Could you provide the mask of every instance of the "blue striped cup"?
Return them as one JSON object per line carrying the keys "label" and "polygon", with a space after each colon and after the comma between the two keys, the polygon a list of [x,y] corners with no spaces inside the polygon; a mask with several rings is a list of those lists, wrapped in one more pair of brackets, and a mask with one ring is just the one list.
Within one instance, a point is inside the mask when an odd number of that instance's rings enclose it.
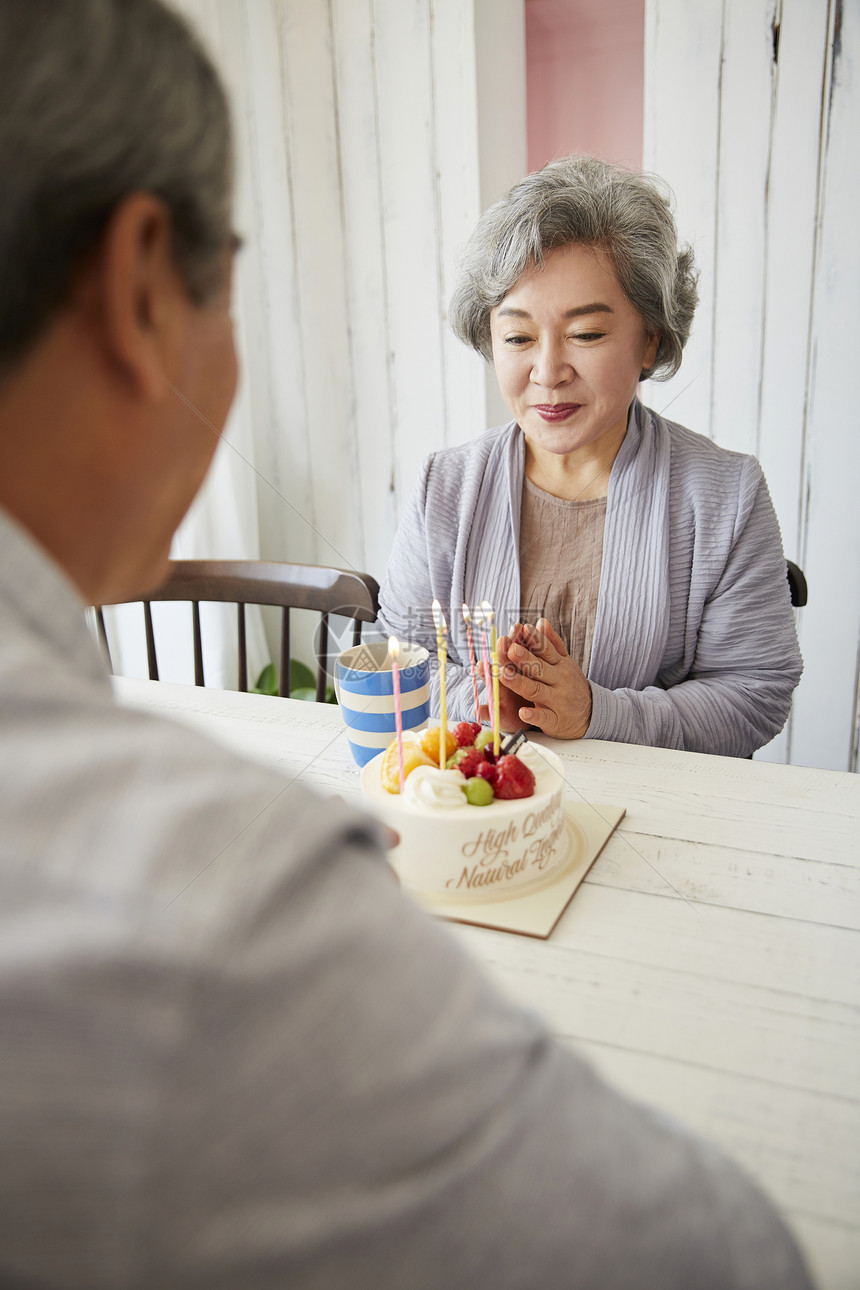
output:
{"label": "blue striped cup", "polygon": [[[353,646],[338,655],[335,667],[335,690],[348,731],[350,747],[355,761],[361,767],[387,747],[396,734],[392,670],[387,641]],[[418,729],[426,725],[429,715],[429,652],[424,648],[413,644],[400,642],[400,686],[403,729]]]}

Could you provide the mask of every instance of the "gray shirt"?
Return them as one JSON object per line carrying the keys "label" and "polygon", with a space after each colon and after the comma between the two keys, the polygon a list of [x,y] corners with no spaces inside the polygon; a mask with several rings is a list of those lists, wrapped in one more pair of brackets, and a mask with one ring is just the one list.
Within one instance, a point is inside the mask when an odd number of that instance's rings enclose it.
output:
{"label": "gray shirt", "polygon": [[0,1284],[73,1290],[394,1287],[561,1287],[798,1290],[809,1285],[791,1240],[761,1193],[715,1150],[610,1090],[582,1060],[557,1045],[537,1018],[506,1003],[441,927],[415,909],[396,887],[370,822],[171,724],[117,708],[72,588],[37,548],[0,514],[0,1244]]}

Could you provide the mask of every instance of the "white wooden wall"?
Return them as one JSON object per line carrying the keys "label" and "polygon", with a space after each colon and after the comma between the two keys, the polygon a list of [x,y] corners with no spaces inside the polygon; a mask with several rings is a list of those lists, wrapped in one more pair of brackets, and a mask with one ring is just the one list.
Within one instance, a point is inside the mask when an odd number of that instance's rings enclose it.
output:
{"label": "white wooden wall", "polygon": [[670,382],[646,387],[646,400],[657,409],[726,446],[760,456],[779,517],[787,554],[804,568],[811,598],[798,617],[805,670],[788,727],[764,755],[773,760],[840,769],[858,770],[858,678],[860,674],[860,436],[855,408],[860,328],[860,255],[857,248],[858,169],[860,5],[850,0],[648,0],[646,12],[645,166],[666,177],[676,193],[680,231],[694,245],[701,270],[701,301],[681,372]]}
{"label": "white wooden wall", "polygon": [[[238,224],[246,243],[237,267],[236,312],[244,383],[226,436],[242,453],[220,452],[241,488],[253,480],[255,496],[246,513],[263,558],[333,564],[367,571],[382,580],[400,511],[428,451],[468,439],[505,414],[488,387],[486,365],[452,336],[445,320],[458,254],[484,205],[501,194],[525,169],[524,0],[176,0],[177,8],[193,21],[221,68],[232,95],[239,161]],[[210,516],[223,502],[208,491],[196,511]]]}
{"label": "white wooden wall", "polygon": [[[471,0],[180,0],[178,7],[195,22],[221,65],[233,95],[240,161],[239,224],[247,243],[239,265],[237,302],[245,386],[259,472],[257,494],[263,556],[356,566],[382,576],[400,509],[427,451],[470,437],[486,425],[484,367],[449,332],[444,315],[454,280],[457,253],[482,209],[476,29],[486,7]],[[518,138],[502,145],[510,158],[506,173],[492,172],[499,192],[523,170],[524,121]],[[522,0],[492,6],[508,30],[522,26]],[[509,96],[522,123],[523,75]]]}

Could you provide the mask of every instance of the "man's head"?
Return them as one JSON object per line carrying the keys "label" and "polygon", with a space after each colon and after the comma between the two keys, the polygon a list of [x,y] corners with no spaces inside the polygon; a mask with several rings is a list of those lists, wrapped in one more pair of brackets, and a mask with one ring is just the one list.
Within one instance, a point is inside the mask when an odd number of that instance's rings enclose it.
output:
{"label": "man's head", "polygon": [[[65,566],[88,599],[122,595],[158,578],[171,534],[205,473],[235,389],[235,370],[229,314],[232,164],[227,102],[215,70],[183,22],[158,0],[0,0],[0,173],[4,174],[0,232],[0,500]],[[99,541],[117,557],[96,558]],[[195,415],[188,403],[201,409],[211,426]]]}
{"label": "man's head", "polygon": [[144,190],[161,197],[171,217],[175,262],[191,298],[200,305],[214,294],[223,276],[223,252],[231,236],[231,165],[228,111],[223,91],[210,63],[180,19],[155,0],[1,0],[0,5],[0,172],[3,176],[3,198],[0,207],[0,260],[3,288],[0,298],[0,373],[22,355],[69,296],[76,268],[98,239],[119,202],[129,194]]}

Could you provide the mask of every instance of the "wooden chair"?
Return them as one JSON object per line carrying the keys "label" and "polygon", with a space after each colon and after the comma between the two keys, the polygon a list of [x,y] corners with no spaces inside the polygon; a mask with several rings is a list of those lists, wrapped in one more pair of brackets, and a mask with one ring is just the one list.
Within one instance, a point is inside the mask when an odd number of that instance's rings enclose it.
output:
{"label": "wooden chair", "polygon": [[[159,680],[151,607],[153,601],[191,601],[192,609],[195,685],[204,686],[199,602],[236,603],[238,612],[238,690],[248,690],[244,605],[279,606],[282,610],[279,681],[279,695],[288,695],[290,663],[290,609],[320,611],[320,623],[317,652],[316,701],[324,701],[327,681],[329,617],[332,613],[353,619],[353,645],[360,642],[363,623],[376,621],[379,586],[369,574],[322,566],[233,560],[171,560],[166,581],[143,602],[149,679]],[[109,662],[110,658],[102,606],[95,607],[99,634]]]}
{"label": "wooden chair", "polygon": [[795,608],[806,606],[808,597],[808,589],[806,579],[800,567],[791,561],[787,560],[787,574],[790,590],[791,603]]}

